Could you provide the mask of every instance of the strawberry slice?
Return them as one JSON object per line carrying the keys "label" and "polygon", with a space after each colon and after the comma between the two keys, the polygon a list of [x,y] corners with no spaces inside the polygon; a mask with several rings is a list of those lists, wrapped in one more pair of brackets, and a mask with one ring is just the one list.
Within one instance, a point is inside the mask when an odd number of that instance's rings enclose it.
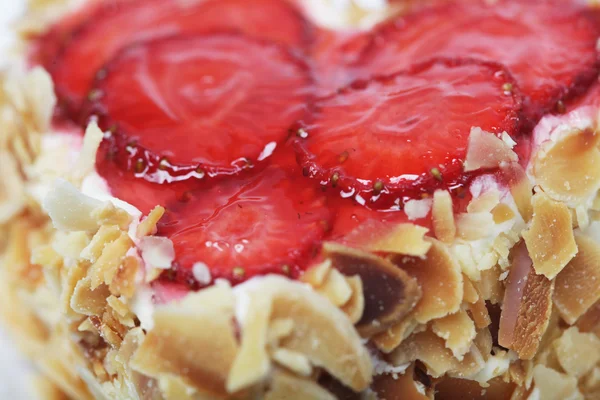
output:
{"label": "strawberry slice", "polygon": [[496,64],[462,60],[437,59],[415,66],[407,71],[386,77],[379,77],[367,82],[361,80],[342,90],[336,95],[316,101],[313,113],[301,124],[295,144],[299,162],[304,168],[304,174],[317,179],[323,184],[339,187],[345,197],[353,196],[360,202],[376,201],[381,196],[414,195],[440,187],[451,187],[463,178],[462,167],[471,128],[475,126],[494,133],[507,132],[513,136],[518,127],[521,104],[518,90],[509,73]]}
{"label": "strawberry slice", "polygon": [[75,32],[75,36],[64,49],[52,72],[58,94],[71,110],[76,113],[89,93],[94,77],[107,61],[120,50],[134,42],[174,35],[211,32],[218,30],[238,31],[248,35],[271,40],[290,46],[303,46],[310,40],[310,27],[298,11],[285,1],[275,0],[222,0],[200,1],[145,0],[132,2],[115,8],[109,1]]}
{"label": "strawberry slice", "polygon": [[223,277],[237,281],[259,274],[274,273],[283,273],[295,276],[300,269],[306,267],[306,261],[315,245],[319,243],[329,225],[329,212],[325,205],[325,199],[321,191],[301,176],[291,175],[284,170],[273,166],[252,177],[239,177],[222,182],[208,190],[197,191],[186,205],[171,206],[159,233],[171,238],[175,246],[176,260],[181,268],[190,270],[196,262],[201,262],[208,266],[213,277]]}
{"label": "strawberry slice", "polygon": [[123,51],[107,68],[105,77],[99,81],[96,90],[98,99],[93,108],[101,117],[102,128],[117,130],[121,146],[126,148],[130,167],[138,175],[152,181],[161,182],[235,173],[269,157],[280,143],[287,137],[289,128],[295,120],[303,116],[312,83],[307,67],[281,46],[236,34],[223,33],[189,37],[176,37],[138,44]]}
{"label": "strawberry slice", "polygon": [[600,35],[600,26],[594,23],[589,12],[573,2],[504,0],[496,2],[472,1],[447,4],[427,9],[393,21],[379,29],[372,43],[359,62],[366,76],[373,74],[387,74],[404,69],[415,62],[427,60],[433,56],[479,58],[504,64],[514,76],[527,100],[526,107],[527,113],[534,121],[553,108],[558,101],[576,95],[587,87],[597,75],[598,69],[597,39]]}

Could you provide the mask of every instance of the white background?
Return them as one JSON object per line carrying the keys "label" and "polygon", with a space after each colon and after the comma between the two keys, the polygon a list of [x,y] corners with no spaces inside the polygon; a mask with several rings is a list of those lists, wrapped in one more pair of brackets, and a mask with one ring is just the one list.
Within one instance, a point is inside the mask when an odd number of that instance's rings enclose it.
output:
{"label": "white background", "polygon": [[[0,399],[5,400],[27,400],[36,398],[31,382],[32,370],[28,362],[23,359],[13,348],[9,339],[0,326]],[[10,32],[9,24],[22,12],[24,0],[0,0],[0,65],[4,55],[11,44],[13,37]]]}

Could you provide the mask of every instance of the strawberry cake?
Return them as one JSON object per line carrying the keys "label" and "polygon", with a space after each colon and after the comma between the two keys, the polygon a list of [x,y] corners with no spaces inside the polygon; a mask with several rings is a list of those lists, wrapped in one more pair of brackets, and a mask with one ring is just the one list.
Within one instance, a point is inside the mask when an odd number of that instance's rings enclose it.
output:
{"label": "strawberry cake", "polygon": [[32,0],[16,28],[20,38],[0,73],[0,318],[20,350],[36,364],[43,398],[195,400],[206,399],[552,400],[600,399],[600,10],[583,0],[432,0],[428,1],[236,0]]}

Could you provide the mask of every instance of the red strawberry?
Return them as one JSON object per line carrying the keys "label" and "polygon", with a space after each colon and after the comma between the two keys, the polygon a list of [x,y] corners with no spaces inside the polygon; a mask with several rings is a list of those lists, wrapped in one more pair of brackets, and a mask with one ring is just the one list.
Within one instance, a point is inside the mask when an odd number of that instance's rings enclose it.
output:
{"label": "red strawberry", "polygon": [[132,2],[124,6],[116,7],[104,6],[76,31],[75,36],[64,49],[52,72],[58,94],[76,113],[90,91],[94,77],[104,64],[120,50],[134,42],[174,35],[211,32],[217,30],[239,31],[245,34],[275,41],[282,44],[293,46],[303,46],[310,38],[310,27],[297,10],[284,1],[278,0],[226,0],[192,1],[145,0]]}
{"label": "red strawberry", "polygon": [[245,279],[257,274],[274,273],[294,274],[301,268],[306,267],[306,257],[311,255],[311,251],[322,238],[329,225],[329,212],[325,205],[325,200],[319,189],[314,187],[302,176],[294,176],[277,167],[271,167],[252,177],[238,177],[220,183],[210,189],[196,192],[188,204],[169,208],[169,212],[159,233],[173,239],[176,252],[176,260],[181,268],[188,269],[198,262],[202,262],[209,267],[213,277],[224,277],[236,280]]}
{"label": "red strawberry", "polygon": [[235,173],[267,158],[286,137],[293,122],[304,115],[304,109],[312,84],[307,68],[281,46],[235,34],[224,33],[189,37],[181,37],[162,39],[133,46],[121,53],[106,70],[106,77],[100,80],[96,89],[98,100],[94,108],[102,116],[102,125],[105,130],[117,126],[122,147],[128,146],[129,167],[148,180],[160,182]]}
{"label": "red strawberry", "polygon": [[560,113],[567,112],[574,110],[581,107],[590,106],[598,108],[600,107],[600,80],[597,80],[589,89],[585,94],[567,103],[560,103],[556,111]]}
{"label": "red strawberry", "polygon": [[365,75],[378,74],[387,74],[404,69],[415,62],[426,60],[434,56],[479,58],[504,64],[515,78],[528,101],[526,105],[527,114],[534,120],[553,108],[558,101],[575,95],[590,84],[598,72],[598,57],[596,45],[600,32],[600,27],[594,23],[589,13],[573,2],[503,0],[495,2],[458,2],[426,9],[396,20],[382,27],[375,36],[371,47],[364,53],[360,63]]}
{"label": "red strawberry", "polygon": [[299,162],[304,168],[305,174],[318,179],[322,184],[340,187],[344,196],[353,197],[363,203],[377,200],[380,195],[413,195],[422,190],[430,191],[437,186],[450,186],[463,177],[462,165],[471,128],[475,126],[494,133],[507,132],[514,135],[519,123],[518,115],[521,105],[516,86],[507,72],[496,64],[468,61],[441,59],[417,65],[407,71],[387,77],[379,77],[367,82],[360,81],[342,90],[336,95],[319,100],[315,103],[313,112],[302,125],[296,144]]}

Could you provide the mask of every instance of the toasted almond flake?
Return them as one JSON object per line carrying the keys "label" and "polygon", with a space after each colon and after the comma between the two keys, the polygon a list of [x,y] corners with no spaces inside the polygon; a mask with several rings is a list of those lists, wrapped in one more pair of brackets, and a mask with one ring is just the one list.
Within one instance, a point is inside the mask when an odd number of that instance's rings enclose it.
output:
{"label": "toasted almond flake", "polygon": [[456,235],[456,227],[454,219],[454,214],[452,200],[449,192],[445,190],[436,190],[433,197],[432,214],[433,231],[437,239],[445,243],[452,243]]}
{"label": "toasted almond flake", "polygon": [[78,281],[73,292],[73,295],[70,300],[70,307],[77,313],[88,316],[96,316],[103,315],[106,307],[106,300],[110,294],[108,288],[104,285],[100,285],[94,289],[92,289],[91,280],[90,278],[85,278]]}
{"label": "toasted almond flake", "polygon": [[471,400],[525,400],[525,398],[512,397],[517,385],[511,382],[505,382],[501,377],[497,377],[487,382],[487,386],[483,387],[480,383],[475,380],[456,378],[443,377],[435,386],[436,394],[436,398],[448,400],[452,399]]}
{"label": "toasted almond flake", "polygon": [[285,349],[280,349],[275,350],[272,354],[272,358],[280,365],[287,368],[293,372],[301,376],[307,377],[311,375],[312,371],[312,367],[308,359],[303,355],[299,353]]}
{"label": "toasted almond flake", "polygon": [[345,247],[335,243],[328,242],[323,245],[324,252],[331,260],[334,267],[346,275],[359,275],[362,281],[364,297],[364,309],[362,317],[356,326],[362,336],[371,336],[385,330],[408,314],[414,307],[421,295],[417,281],[389,261],[366,252]]}
{"label": "toasted almond flake", "polygon": [[457,215],[456,222],[458,236],[462,239],[467,240],[476,240],[484,238],[489,235],[494,225],[493,217],[490,212],[478,212],[476,213],[462,213]]}
{"label": "toasted almond flake", "polygon": [[484,131],[480,128],[474,126],[471,130],[464,165],[464,171],[469,172],[481,169],[495,168],[499,167],[502,163],[518,162],[518,157],[514,151],[501,139],[489,132]]}
{"label": "toasted almond flake", "polygon": [[154,328],[148,332],[143,342],[134,354],[130,364],[135,370],[152,377],[169,376],[173,375],[181,377],[187,384],[217,398],[226,396],[225,384],[230,370],[238,351],[238,346],[232,322],[234,317],[234,298],[230,288],[226,286],[216,286],[188,295],[181,303],[157,306],[154,313]]}
{"label": "toasted almond flake", "polygon": [[477,329],[482,329],[488,327],[491,323],[491,319],[484,300],[480,297],[476,302],[467,306],[467,309],[470,315],[474,322]]}
{"label": "toasted almond flake", "polygon": [[139,246],[142,258],[146,264],[154,268],[162,269],[166,269],[170,268],[175,258],[175,252],[173,242],[169,239],[165,237],[160,237],[153,236],[149,237],[145,237],[140,240]]}
{"label": "toasted almond flake", "polygon": [[37,248],[32,252],[31,261],[32,264],[40,265],[45,267],[58,268],[62,266],[63,262],[63,257],[50,245],[45,245]]}
{"label": "toasted almond flake", "polygon": [[300,279],[303,282],[305,282],[316,288],[322,286],[330,272],[332,267],[331,260],[327,259],[321,263],[311,267],[304,273]]}
{"label": "toasted almond flake", "polygon": [[414,256],[424,256],[432,245],[424,239],[424,235],[428,232],[428,229],[414,224],[406,223],[394,225],[392,230],[372,243],[367,246],[367,250],[377,252],[385,252],[395,254],[400,254]]}
{"label": "toasted almond flake", "polygon": [[432,324],[432,331],[438,336],[445,340],[446,348],[450,349],[457,360],[461,361],[469,350],[476,335],[475,325],[466,312],[461,310],[461,311],[433,321]]}
{"label": "toasted almond flake", "polygon": [[72,169],[72,173],[70,177],[70,181],[77,186],[80,186],[82,181],[87,175],[95,170],[96,154],[99,148],[101,141],[103,140],[104,134],[99,128],[96,121],[92,120],[88,125],[86,129],[80,153],[76,162]]}
{"label": "toasted almond flake", "polygon": [[294,323],[294,329],[292,333],[281,340],[280,347],[302,354],[308,358],[312,365],[323,368],[342,383],[356,391],[364,390],[369,384],[372,374],[372,367],[369,355],[354,328],[344,313],[329,302],[324,302],[322,297],[303,285],[278,276],[268,276],[256,281],[251,292],[252,296],[266,297],[272,299],[271,319],[291,318]]}
{"label": "toasted almond flake", "polygon": [[521,359],[530,359],[535,356],[542,337],[548,326],[552,311],[552,296],[554,289],[554,281],[548,280],[545,276],[536,274],[532,267],[532,262],[524,245],[520,244],[515,250],[513,265],[508,280],[500,321],[499,342],[502,346],[516,351]]}
{"label": "toasted almond flake", "polygon": [[118,298],[113,295],[112,295],[107,298],[107,302],[110,307],[119,315],[122,317],[125,317],[130,314],[130,312],[129,308],[122,300]]}
{"label": "toasted almond flake", "polygon": [[387,399],[394,400],[398,399],[407,400],[429,400],[429,397],[422,393],[419,388],[418,383],[414,379],[414,363],[406,371],[404,374],[385,374],[376,376],[372,385],[372,389],[377,395],[379,399]]}
{"label": "toasted almond flake", "polygon": [[85,332],[85,331],[94,333],[98,333],[98,331],[95,326],[94,326],[90,320],[90,318],[86,318],[78,327],[77,330],[81,332]]}
{"label": "toasted almond flake", "polygon": [[577,378],[563,374],[539,364],[533,368],[533,376],[535,384],[535,387],[540,393],[539,399],[548,400],[583,399],[577,388]]}
{"label": "toasted almond flake", "polygon": [[241,341],[240,348],[230,370],[226,383],[226,388],[228,392],[232,393],[264,381],[268,375],[271,367],[270,359],[266,349],[268,336],[267,337],[271,308],[271,299],[267,297],[250,296],[245,300],[246,312],[246,318],[241,322]]}
{"label": "toasted almond flake", "polygon": [[341,310],[347,315],[351,322],[355,324],[359,322],[364,312],[365,307],[365,303],[362,279],[358,276],[347,277],[345,278],[352,291],[352,295],[348,302],[341,307]]}
{"label": "toasted almond flake", "polygon": [[418,360],[422,362],[426,367],[429,375],[435,378],[440,377],[447,373],[472,373],[481,370],[484,365],[484,361],[479,350],[473,345],[472,351],[465,356],[462,362],[459,362],[445,346],[444,340],[430,331],[425,331],[420,333],[412,335],[407,339],[390,355],[390,359],[394,365],[401,365]]}
{"label": "toasted almond flake", "polygon": [[151,267],[147,267],[146,271],[145,272],[145,283],[149,283],[153,282],[159,278],[164,271],[164,269],[155,268]]}
{"label": "toasted almond flake", "polygon": [[424,218],[428,215],[432,207],[433,200],[429,198],[417,200],[410,200],[405,203],[403,209],[409,220],[415,220],[419,219]]}
{"label": "toasted almond flake", "polygon": [[591,370],[600,360],[600,338],[591,333],[582,333],[575,327],[571,327],[563,332],[562,336],[554,342],[554,347],[559,362],[562,368],[569,376],[581,377]]}
{"label": "toasted almond flake", "polygon": [[554,303],[565,321],[572,325],[591,307],[600,299],[600,246],[595,241],[588,237],[583,235],[579,235],[574,237],[579,250],[577,254],[556,277],[555,289],[553,297]]}
{"label": "toasted almond flake", "polygon": [[534,213],[529,229],[523,232],[522,235],[532,260],[534,268],[537,274],[542,274],[552,280],[578,252],[573,232],[571,215],[566,205],[552,200],[545,193],[539,192],[533,198],[533,205]]}
{"label": "toasted almond flake", "polygon": [[[549,141],[538,150],[533,159],[532,170],[537,182],[552,198],[574,204],[581,203],[595,194],[600,188],[600,151],[598,147],[600,136],[592,129],[576,130],[559,138],[556,142]],[[577,168],[572,167],[577,164]]]}
{"label": "toasted almond flake", "polygon": [[384,353],[390,353],[395,349],[407,338],[417,330],[419,325],[410,315],[392,326],[384,332],[376,335],[371,339],[378,349]]}
{"label": "toasted almond flake", "polygon": [[118,226],[122,230],[127,231],[132,221],[132,216],[126,211],[120,208],[117,208],[114,204],[110,202],[106,202],[100,207],[96,209],[92,212],[92,217],[96,219],[99,225],[114,225]]}
{"label": "toasted almond flake", "polygon": [[97,208],[102,206],[101,202],[83,194],[74,186],[64,179],[57,179],[48,193],[43,202],[43,207],[52,220],[53,223],[57,230],[72,231],[86,231],[91,232],[98,229],[98,224],[95,218],[92,217],[92,212]]}
{"label": "toasted almond flake", "polygon": [[82,251],[90,242],[90,239],[87,233],[81,231],[75,232],[66,232],[58,231],[53,242],[53,249],[64,258],[68,258],[74,260],[79,258]]}
{"label": "toasted almond flake", "polygon": [[478,292],[471,281],[467,277],[463,275],[463,286],[464,294],[463,298],[464,302],[471,304],[472,304],[478,301],[480,297]]}
{"label": "toasted almond flake", "polygon": [[23,76],[10,76],[4,82],[4,90],[12,105],[20,115],[28,115],[32,120],[33,125],[29,129],[34,129],[38,132],[46,132],[49,128],[52,115],[56,102],[52,79],[48,73],[41,67],[35,67]]}
{"label": "toasted almond flake", "polygon": [[123,296],[129,299],[133,297],[135,290],[135,280],[139,267],[139,262],[136,257],[126,256],[121,264],[118,268],[116,273],[109,287],[111,293],[118,296]]}
{"label": "toasted almond flake", "polygon": [[277,347],[281,339],[285,338],[291,334],[294,328],[294,323],[292,319],[288,318],[282,319],[276,319],[271,322],[268,329],[268,334],[267,343],[273,347]]}
{"label": "toasted almond flake", "polygon": [[157,230],[157,224],[164,214],[166,210],[160,206],[156,206],[140,224],[138,225],[136,234],[138,238],[143,238],[143,237],[155,234]]}
{"label": "toasted almond flake", "polygon": [[20,175],[16,161],[12,155],[5,151],[0,151],[0,165],[2,165],[2,175],[0,178],[0,224],[7,222],[24,209],[25,205],[25,187],[22,179]]}
{"label": "toasted almond flake", "polygon": [[505,203],[498,203],[491,211],[493,218],[495,224],[500,224],[513,219],[515,216],[515,214],[510,206]]}
{"label": "toasted almond flake", "polygon": [[321,287],[317,288],[317,292],[323,295],[331,301],[336,306],[340,307],[347,303],[352,296],[352,289],[342,274],[337,269],[332,269],[326,280]]}
{"label": "toasted almond flake", "polygon": [[266,400],[278,400],[282,399],[289,400],[303,400],[307,399],[316,400],[335,400],[336,398],[330,393],[313,381],[308,379],[302,378],[280,371],[276,371],[273,375],[269,387],[269,389],[264,398]]}
{"label": "toasted almond flake", "polygon": [[500,279],[502,272],[498,266],[481,272],[481,278],[476,286],[484,301],[489,301],[493,304],[498,304],[502,302],[505,290]]}
{"label": "toasted almond flake", "polygon": [[91,277],[92,289],[94,289],[103,283],[109,285],[115,276],[124,258],[133,245],[133,243],[127,233],[121,232],[119,238],[112,242],[106,244],[100,256],[92,265],[88,274]]}
{"label": "toasted almond flake", "polygon": [[[458,311],[462,302],[463,294],[463,280],[460,266],[452,256],[445,245],[431,238],[432,247],[425,258],[413,257],[398,257],[394,259],[397,265],[417,280],[422,292],[422,295],[412,314],[416,321],[420,323],[426,323],[436,318],[440,318]],[[364,293],[369,293],[366,289]]]}
{"label": "toasted almond flake", "polygon": [[531,219],[533,212],[532,200],[533,192],[533,186],[526,173],[523,168],[517,163],[512,163],[508,165],[502,166],[501,170],[504,177],[508,182],[511,194],[517,206],[519,212],[524,221],[528,221]]}
{"label": "toasted almond flake", "polygon": [[490,212],[499,204],[500,200],[500,193],[496,189],[490,190],[471,200],[467,207],[467,213],[483,213]]}
{"label": "toasted almond flake", "polygon": [[80,257],[93,263],[100,257],[106,245],[114,241],[120,237],[122,233],[118,226],[107,225],[109,226],[101,226],[99,230],[95,234],[87,247],[82,250]]}
{"label": "toasted almond flake", "polygon": [[77,286],[85,277],[87,273],[87,265],[78,262],[77,264],[68,269],[60,294],[61,311],[70,319],[75,319],[80,317],[80,313],[76,309],[72,308],[72,300]]}
{"label": "toasted almond flake", "polygon": [[174,376],[161,376],[158,380],[158,386],[161,393],[156,393],[156,397],[150,397],[153,399],[155,398],[167,400],[221,400],[227,398],[224,396],[217,396],[213,393],[200,393],[198,389],[186,384],[183,379],[173,375]]}

